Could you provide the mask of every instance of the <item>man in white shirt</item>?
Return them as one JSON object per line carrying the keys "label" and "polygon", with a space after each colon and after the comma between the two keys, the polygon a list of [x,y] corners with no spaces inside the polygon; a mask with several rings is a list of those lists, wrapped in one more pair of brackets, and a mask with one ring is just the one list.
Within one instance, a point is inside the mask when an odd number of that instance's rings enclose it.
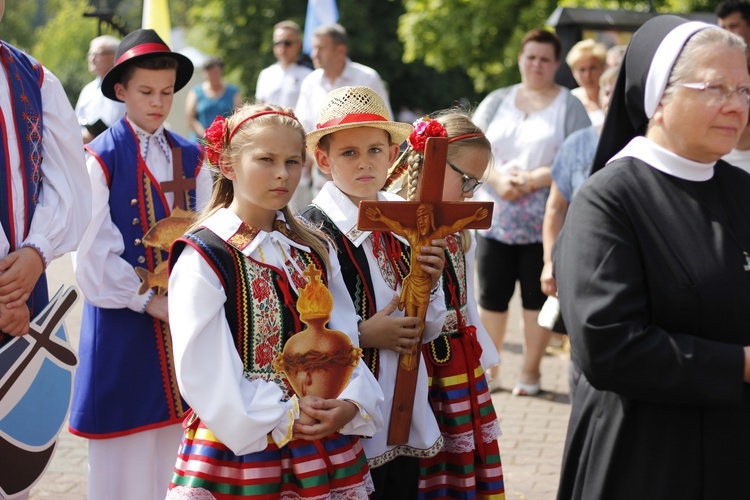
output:
{"label": "man in white shirt", "polygon": [[88,65],[89,71],[95,74],[96,78],[85,86],[82,90],[75,108],[75,112],[79,122],[84,143],[89,142],[103,130],[98,130],[96,125],[99,120],[107,127],[111,126],[125,115],[125,107],[123,103],[108,99],[102,94],[101,89],[102,78],[113,67],[115,54],[120,42],[118,38],[108,35],[104,35],[95,38],[91,41],[88,53]]}
{"label": "man in white shirt", "polygon": [[[319,27],[313,33],[312,52],[311,56],[316,69],[306,77],[302,84],[294,113],[308,133],[314,130],[320,108],[328,92],[346,86],[366,86],[375,91],[384,100],[390,119],[394,119],[385,85],[377,71],[367,66],[351,61],[347,55],[348,36],[344,27],[338,24],[332,24]],[[327,180],[317,168],[312,168],[312,182],[310,199],[316,195]],[[300,203],[304,200],[298,200],[299,196],[295,196],[292,201],[293,208],[302,209],[307,203]],[[303,188],[304,179],[300,179],[300,188]],[[308,159],[309,163],[315,159]]]}
{"label": "man in white shirt", "polygon": [[338,23],[317,28],[313,34],[313,47],[311,56],[316,69],[303,80],[295,109],[295,113],[307,132],[314,129],[320,107],[329,91],[345,86],[365,86],[372,89],[383,98],[389,113],[389,117],[393,120],[393,114],[386,89],[378,72],[367,66],[351,61],[347,55],[348,36],[345,29]]}
{"label": "man in white shirt", "polygon": [[311,73],[312,69],[297,63],[302,44],[301,39],[301,30],[298,24],[292,21],[283,21],[274,25],[273,38],[273,52],[277,62],[261,71],[257,81],[255,97],[257,101],[261,101],[290,108],[295,108],[302,82],[307,75]]}

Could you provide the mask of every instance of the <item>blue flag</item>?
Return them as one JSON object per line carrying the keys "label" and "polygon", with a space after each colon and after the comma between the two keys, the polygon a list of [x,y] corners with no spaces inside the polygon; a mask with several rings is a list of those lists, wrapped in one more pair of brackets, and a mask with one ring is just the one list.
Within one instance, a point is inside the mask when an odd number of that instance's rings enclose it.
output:
{"label": "blue flag", "polygon": [[318,27],[336,23],[339,17],[336,0],[308,0],[308,4],[304,29],[303,46],[303,52],[310,55],[312,51],[312,43],[313,33]]}

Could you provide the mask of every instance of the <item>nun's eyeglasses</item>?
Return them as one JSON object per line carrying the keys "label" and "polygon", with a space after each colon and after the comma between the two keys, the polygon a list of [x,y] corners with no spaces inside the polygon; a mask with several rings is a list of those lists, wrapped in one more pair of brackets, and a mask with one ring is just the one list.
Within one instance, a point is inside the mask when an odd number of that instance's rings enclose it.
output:
{"label": "nun's eyeglasses", "polygon": [[470,176],[462,171],[450,162],[447,162],[450,168],[461,175],[463,180],[462,191],[464,193],[471,193],[480,187],[483,183],[477,179]]}
{"label": "nun's eyeglasses", "polygon": [[717,84],[707,82],[703,83],[679,83],[676,85],[683,87],[704,92],[713,102],[722,104],[727,103],[734,93],[738,94],[743,102],[748,106],[750,106],[750,88],[744,86],[733,89],[726,85],[722,84]]}

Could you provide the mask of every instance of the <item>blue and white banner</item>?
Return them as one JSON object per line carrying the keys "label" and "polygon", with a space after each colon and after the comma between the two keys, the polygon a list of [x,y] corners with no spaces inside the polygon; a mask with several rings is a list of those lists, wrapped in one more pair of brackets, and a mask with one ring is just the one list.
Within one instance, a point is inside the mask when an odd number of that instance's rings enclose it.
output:
{"label": "blue and white banner", "polygon": [[53,456],[58,436],[65,422],[70,407],[74,369],[78,362],[77,356],[70,344],[62,321],[78,298],[78,293],[74,286],[58,291],[46,308],[31,321],[29,334],[15,338],[0,348],[0,463],[0,498],[12,499],[26,493],[42,476]]}
{"label": "blue and white banner", "polygon": [[310,55],[312,51],[312,41],[313,33],[318,27],[335,23],[339,20],[339,15],[336,0],[308,0],[308,4],[305,21],[303,43],[303,52]]}

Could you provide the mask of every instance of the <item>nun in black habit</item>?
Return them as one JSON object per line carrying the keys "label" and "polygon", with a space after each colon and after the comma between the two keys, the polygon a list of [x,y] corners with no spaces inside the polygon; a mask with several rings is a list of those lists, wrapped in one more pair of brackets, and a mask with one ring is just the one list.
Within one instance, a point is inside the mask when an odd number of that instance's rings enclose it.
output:
{"label": "nun in black habit", "polygon": [[573,201],[554,254],[558,293],[571,340],[573,364],[582,371],[575,390],[564,455],[558,499],[750,499],[750,334],[750,174],[719,160],[735,146],[747,122],[749,78],[742,39],[714,26],[661,15],[648,21],[634,34],[623,63],[590,177]]}

